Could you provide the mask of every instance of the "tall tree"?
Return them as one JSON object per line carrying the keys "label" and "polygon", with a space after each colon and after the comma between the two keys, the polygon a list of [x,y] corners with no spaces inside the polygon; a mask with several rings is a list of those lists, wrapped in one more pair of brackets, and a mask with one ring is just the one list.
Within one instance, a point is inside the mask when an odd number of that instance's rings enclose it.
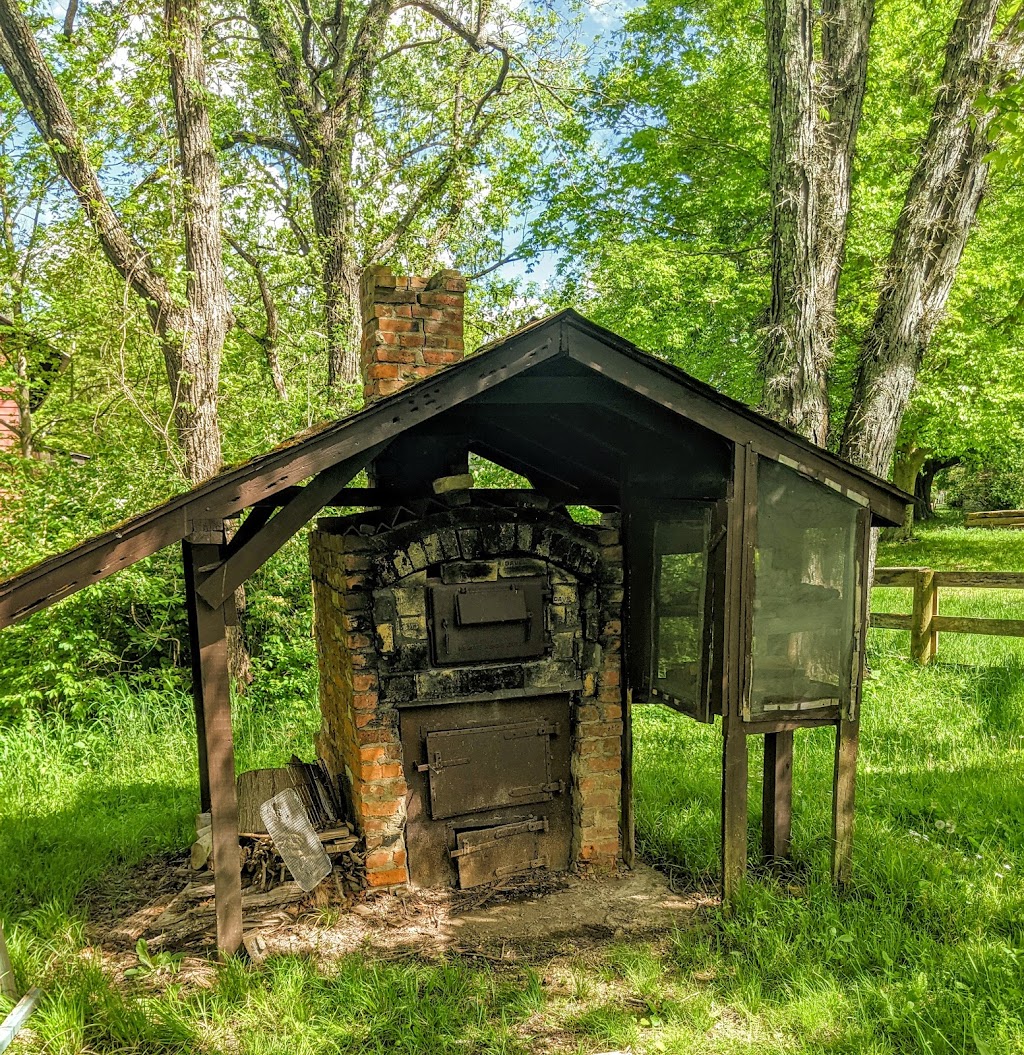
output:
{"label": "tall tree", "polygon": [[[833,358],[840,276],[845,253],[852,180],[852,165],[865,91],[870,31],[874,14],[874,0],[825,0],[820,10],[809,0],[765,0],[771,119],[772,286],[765,336],[763,406],[769,414],[824,446],[829,432],[828,370]],[[815,58],[815,40],[820,40],[820,57]]]}
{"label": "tall tree", "polygon": [[[254,127],[239,128],[226,138],[230,142],[277,152],[295,159],[307,175],[326,326],[329,387],[353,382],[358,377],[359,285],[364,267],[408,250],[412,235],[422,243],[413,255],[445,255],[445,244],[465,207],[485,190],[470,179],[488,143],[503,134],[514,115],[513,100],[535,99],[537,92],[559,92],[545,71],[532,70],[515,55],[500,26],[501,8],[490,0],[450,7],[434,0],[369,0],[354,4],[292,5],[279,0],[248,0],[248,18],[259,34],[261,61],[269,70],[285,126],[276,128],[267,112],[252,114]],[[527,154],[531,133],[520,126],[520,152]]]}
{"label": "tall tree", "polygon": [[184,290],[179,290],[133,236],[106,197],[73,114],[17,0],[0,0],[0,63],[51,152],[57,168],[79,202],[94,229],[108,261],[143,302],[162,349],[173,404],[175,425],[188,481],[197,483],[218,471],[222,462],[218,412],[218,384],[223,343],[233,322],[221,255],[219,173],[207,107],[201,12],[198,0],[165,0],[164,15],[169,55],[168,63],[182,185],[185,271]]}
{"label": "tall tree", "polygon": [[988,130],[995,110],[981,99],[998,88],[1007,76],[1019,77],[1024,45],[1020,30],[1024,10],[1019,6],[998,36],[994,32],[1001,5],[999,0],[963,0],[946,45],[944,68],[927,135],[896,226],[874,317],[862,343],[857,378],[843,431],[841,452],[853,461],[880,474],[887,473],[895,451],[900,425],[927,349],[945,309],[970,232],[974,226],[988,178],[988,156],[994,146]]}

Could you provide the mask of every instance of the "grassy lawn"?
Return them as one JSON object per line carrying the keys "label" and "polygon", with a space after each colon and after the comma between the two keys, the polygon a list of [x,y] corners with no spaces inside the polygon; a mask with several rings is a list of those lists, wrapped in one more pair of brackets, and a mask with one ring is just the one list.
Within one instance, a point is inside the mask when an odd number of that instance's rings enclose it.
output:
{"label": "grassy lawn", "polygon": [[[237,961],[194,979],[174,957],[156,957],[116,984],[84,941],[81,893],[102,874],[188,841],[195,800],[194,736],[189,699],[177,692],[110,684],[107,706],[87,724],[25,718],[0,728],[0,907],[22,984],[43,984],[47,995],[21,1050],[55,1052],[421,1053],[658,1052],[1024,1054],[1024,642],[943,635],[936,665],[923,671],[908,663],[906,633],[871,631],[872,677],[866,687],[858,800],[855,888],[838,898],[827,884],[832,748],[828,730],[807,731],[796,738],[793,875],[783,883],[754,874],[735,913],[705,912],[692,927],[649,945],[615,945],[560,960],[498,967],[478,960],[349,958],[328,969],[296,957],[275,958],[259,969]],[[654,706],[636,715],[638,837],[645,857],[663,863],[681,885],[709,885],[717,872],[720,735]],[[280,762],[294,750],[309,756],[318,714],[309,681],[293,676],[272,708],[273,691],[238,706],[238,762],[243,767]],[[920,543],[882,547],[881,563],[1024,570],[1024,532],[923,531]],[[1018,615],[1024,596],[980,590],[942,599],[943,613]],[[907,610],[909,591],[877,591],[876,610]],[[751,853],[756,860],[759,787],[751,787]]]}

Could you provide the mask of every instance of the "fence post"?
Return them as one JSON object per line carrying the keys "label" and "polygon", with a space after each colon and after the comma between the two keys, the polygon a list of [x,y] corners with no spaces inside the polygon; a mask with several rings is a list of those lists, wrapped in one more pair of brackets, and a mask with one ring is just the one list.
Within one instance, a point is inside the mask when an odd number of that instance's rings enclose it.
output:
{"label": "fence post", "polygon": [[934,658],[937,650],[938,636],[933,627],[933,618],[938,612],[938,591],[935,581],[935,571],[930,568],[920,568],[915,571],[911,625],[911,659],[919,665],[928,665]]}

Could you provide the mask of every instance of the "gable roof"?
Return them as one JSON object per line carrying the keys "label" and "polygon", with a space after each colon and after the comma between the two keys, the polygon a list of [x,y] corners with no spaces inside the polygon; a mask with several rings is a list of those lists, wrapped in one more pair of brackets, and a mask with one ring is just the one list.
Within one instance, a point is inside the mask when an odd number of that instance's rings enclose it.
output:
{"label": "gable roof", "polygon": [[557,362],[594,375],[668,412],[733,442],[748,443],[761,452],[781,458],[868,501],[877,523],[899,524],[910,497],[891,484],[827,452],[780,425],[568,309],[526,326],[471,356],[344,419],[300,433],[270,451],[227,469],[196,487],[58,555],[52,556],[0,584],[0,627],[8,625],[190,535],[200,524],[233,516],[335,466],[328,482],[334,487],[319,504],[309,501],[309,520],[386,445],[405,432],[464,405],[486,398],[515,379],[527,380],[532,372],[549,387],[544,368]]}

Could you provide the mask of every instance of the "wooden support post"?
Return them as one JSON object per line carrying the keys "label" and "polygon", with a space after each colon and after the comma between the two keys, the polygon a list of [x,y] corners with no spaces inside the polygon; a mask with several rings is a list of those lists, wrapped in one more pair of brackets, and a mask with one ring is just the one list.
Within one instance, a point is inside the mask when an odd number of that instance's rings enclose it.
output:
{"label": "wooden support post", "polygon": [[237,797],[232,732],[225,615],[224,606],[212,608],[194,590],[202,582],[203,570],[220,560],[220,546],[185,541],[183,545],[191,636],[193,644],[194,695],[199,736],[201,776],[205,766],[207,803],[202,804],[211,812],[218,949],[224,957],[236,953],[242,939],[241,879]]}
{"label": "wooden support post", "polygon": [[833,790],[832,853],[831,865],[833,882],[840,887],[849,884],[852,872],[852,863],[856,770],[859,736],[859,719],[842,718],[837,725]]}
{"label": "wooden support post", "polygon": [[928,665],[934,658],[937,650],[938,636],[933,626],[933,620],[938,611],[938,594],[934,570],[929,568],[916,569],[914,581],[913,602],[911,621],[911,657],[918,665]]}
{"label": "wooden support post", "polygon": [[2,926],[0,924],[0,994],[14,1002],[18,1001],[19,995],[15,979],[12,962],[11,962]]}
{"label": "wooden support post", "polygon": [[723,746],[721,844],[723,901],[727,904],[735,900],[745,875],[747,858],[748,802],[748,752],[746,731],[742,716],[751,616],[747,579],[752,570],[752,546],[756,515],[756,456],[749,448],[737,444],[735,449],[733,483],[727,515],[725,574],[726,582],[724,611],[725,633],[725,652],[723,664]]}
{"label": "wooden support post", "polygon": [[635,829],[633,763],[632,696],[632,689],[627,689],[623,694],[622,770],[621,785],[621,819],[623,850],[623,860],[627,867],[633,868],[635,864]]}
{"label": "wooden support post", "polygon": [[211,807],[210,794],[209,765],[207,755],[207,739],[201,690],[202,680],[201,648],[198,636],[198,623],[196,583],[196,567],[214,563],[219,559],[220,548],[216,545],[198,545],[182,541],[186,605],[189,630],[194,709],[197,734],[200,812],[208,813]]}
{"label": "wooden support post", "polygon": [[741,721],[726,718],[724,723],[722,801],[722,848],[723,900],[727,904],[735,900],[745,875],[747,859],[748,807],[748,755],[746,734]]}
{"label": "wooden support post", "polygon": [[766,861],[788,858],[790,851],[792,798],[793,731],[765,733],[764,745],[763,797],[762,802],[762,852]]}

